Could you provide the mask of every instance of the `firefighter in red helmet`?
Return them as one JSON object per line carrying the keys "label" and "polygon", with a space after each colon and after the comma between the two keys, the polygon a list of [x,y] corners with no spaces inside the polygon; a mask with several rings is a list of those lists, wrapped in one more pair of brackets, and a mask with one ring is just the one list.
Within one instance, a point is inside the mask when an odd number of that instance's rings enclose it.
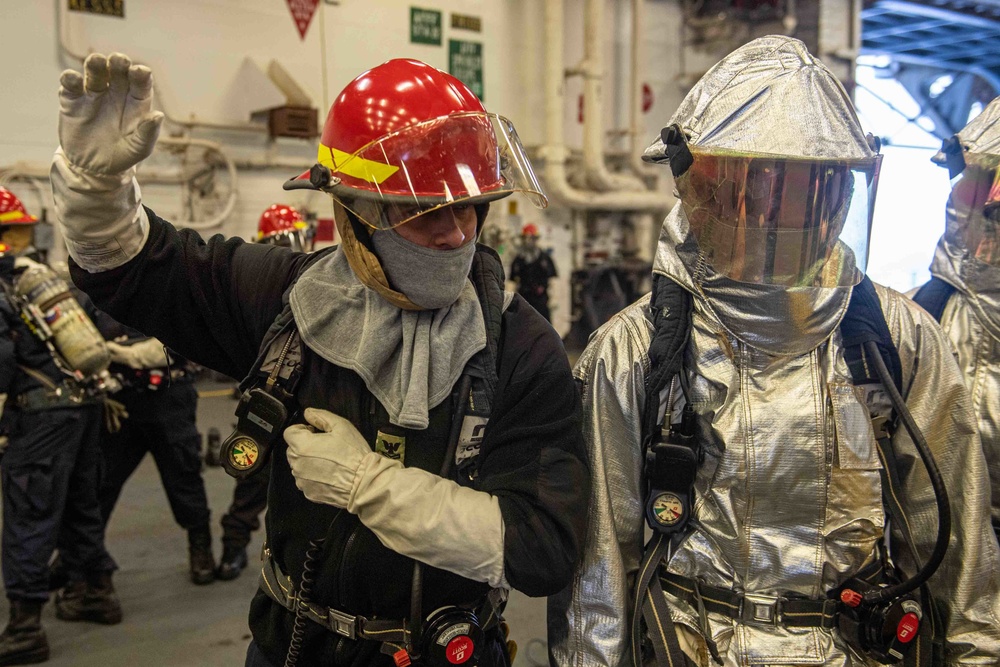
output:
{"label": "firefighter in red helmet", "polygon": [[258,223],[256,238],[257,242],[289,247],[294,250],[301,251],[312,250],[309,246],[311,239],[310,226],[295,207],[284,204],[272,204],[262,214]]}
{"label": "firefighter in red helmet", "polygon": [[37,218],[27,213],[21,201],[12,192],[0,186],[0,243],[8,247],[8,253],[13,254],[31,253],[34,240],[34,227],[37,222]]}
{"label": "firefighter in red helmet", "polygon": [[556,268],[549,254],[538,247],[539,231],[537,225],[529,223],[522,228],[520,250],[512,262],[510,278],[516,283],[518,293],[547,320],[551,320],[548,298],[548,287],[550,279],[557,276]]}
{"label": "firefighter in red helmet", "polygon": [[[259,590],[251,605],[247,665],[266,667],[282,664],[507,666],[511,660],[500,616],[510,587],[534,596],[550,595],[568,585],[582,547],[589,475],[582,451],[578,397],[561,339],[520,296],[504,293],[500,257],[475,243],[492,201],[515,193],[540,206],[546,203],[511,121],[487,111],[463,82],[418,60],[391,60],[360,75],[335,98],[324,127],[316,165],[286,186],[330,193],[342,245],[311,254],[214,237],[205,242],[193,230],[177,230],[135,199],[134,166],[152,151],[162,115],[151,110],[150,72],[119,54],[88,56],[83,72],[62,74],[60,141],[51,172],[54,196],[78,283],[107,311],[208,368],[245,379],[236,431],[222,446],[221,459],[233,476],[249,476],[270,460],[266,543]],[[92,187],[93,172],[109,175],[103,189]],[[124,126],[120,114],[100,113],[130,104]]]}

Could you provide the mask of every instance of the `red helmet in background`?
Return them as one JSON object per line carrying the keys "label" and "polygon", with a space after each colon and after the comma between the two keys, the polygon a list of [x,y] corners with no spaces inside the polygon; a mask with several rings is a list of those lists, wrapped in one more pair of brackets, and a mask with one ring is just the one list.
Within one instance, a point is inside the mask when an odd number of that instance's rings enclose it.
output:
{"label": "red helmet in background", "polygon": [[538,238],[540,234],[537,226],[533,223],[525,224],[522,229],[521,234],[523,236],[529,236],[533,237]]}
{"label": "red helmet in background", "polygon": [[0,226],[13,225],[27,225],[37,223],[37,218],[27,213],[22,203],[15,195],[5,188],[0,187]]}
{"label": "red helmet in background", "polygon": [[288,247],[300,251],[306,251],[309,226],[296,209],[290,206],[282,204],[272,204],[262,214],[258,223],[256,241],[266,243]]}
{"label": "red helmet in background", "polygon": [[371,228],[380,229],[404,223],[429,210],[454,203],[479,204],[504,197],[515,191],[525,193],[536,206],[544,207],[546,202],[512,124],[505,118],[487,112],[475,94],[458,79],[418,60],[393,59],[368,71],[347,85],[332,104],[323,129],[316,165],[309,172],[285,184],[288,189],[303,187],[328,191]]}

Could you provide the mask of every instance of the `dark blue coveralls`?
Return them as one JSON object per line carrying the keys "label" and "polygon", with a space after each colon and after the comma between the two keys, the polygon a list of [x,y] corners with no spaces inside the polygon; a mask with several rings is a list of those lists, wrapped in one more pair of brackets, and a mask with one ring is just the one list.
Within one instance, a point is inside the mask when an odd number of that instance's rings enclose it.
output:
{"label": "dark blue coveralls", "polygon": [[[176,523],[186,531],[209,527],[210,513],[201,468],[201,439],[196,427],[197,395],[193,375],[187,371],[187,362],[181,362],[170,368],[154,369],[164,373],[160,382],[154,385],[149,381],[150,373],[112,364],[111,372],[122,376],[124,388],[114,394],[114,399],[124,405],[129,415],[117,433],[104,433],[102,447],[106,466],[99,495],[101,510],[105,520],[109,519],[124,485],[148,452],[153,456]],[[101,314],[95,322],[107,340],[126,336],[129,342],[147,337]]]}
{"label": "dark blue coveralls", "polygon": [[[49,560],[56,548],[73,579],[89,573],[110,572],[117,568],[104,546],[104,526],[97,497],[100,473],[101,401],[93,398],[78,402],[66,396],[73,390],[72,381],[58,369],[47,347],[28,328],[4,294],[0,291],[0,393],[9,394],[0,424],[10,443],[0,463],[3,502],[2,569],[7,598],[47,602],[49,595]],[[82,293],[74,292],[86,311],[93,317],[96,309]],[[9,282],[11,266],[0,262],[0,278]],[[62,396],[54,396],[53,387],[62,387]]]}

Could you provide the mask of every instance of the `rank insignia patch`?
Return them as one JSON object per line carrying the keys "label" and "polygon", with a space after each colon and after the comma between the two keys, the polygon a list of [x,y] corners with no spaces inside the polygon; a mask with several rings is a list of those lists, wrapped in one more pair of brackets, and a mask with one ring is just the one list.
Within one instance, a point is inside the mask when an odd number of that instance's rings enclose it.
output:
{"label": "rank insignia patch", "polygon": [[379,431],[376,438],[375,448],[375,452],[387,458],[400,461],[405,464],[405,436],[388,434]]}

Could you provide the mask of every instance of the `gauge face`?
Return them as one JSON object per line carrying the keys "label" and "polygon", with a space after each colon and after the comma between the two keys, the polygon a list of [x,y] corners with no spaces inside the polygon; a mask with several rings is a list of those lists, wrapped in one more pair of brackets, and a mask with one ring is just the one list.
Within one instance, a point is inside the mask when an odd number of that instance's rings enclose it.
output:
{"label": "gauge face", "polygon": [[662,493],[654,499],[653,508],[653,512],[656,519],[661,525],[668,526],[676,525],[684,516],[684,507],[682,502],[679,497],[672,493]]}
{"label": "gauge face", "polygon": [[233,467],[238,470],[246,470],[252,467],[257,461],[259,456],[258,445],[251,439],[244,437],[240,437],[231,444],[229,454],[229,460]]}

